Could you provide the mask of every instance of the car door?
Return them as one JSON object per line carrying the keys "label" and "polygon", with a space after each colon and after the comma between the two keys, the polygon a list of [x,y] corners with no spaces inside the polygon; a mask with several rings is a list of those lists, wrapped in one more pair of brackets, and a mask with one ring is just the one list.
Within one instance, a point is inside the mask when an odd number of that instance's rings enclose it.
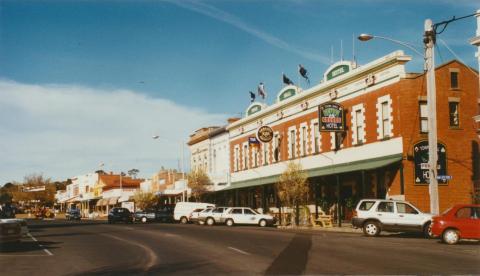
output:
{"label": "car door", "polygon": [[230,212],[229,217],[233,219],[234,221],[234,223],[244,223],[243,214],[243,209],[241,208],[233,208]]}
{"label": "car door", "polygon": [[257,215],[254,211],[249,208],[244,208],[244,218],[243,218],[245,222],[243,223],[248,224],[257,224]]}
{"label": "car door", "polygon": [[422,223],[423,218],[417,210],[411,205],[404,202],[397,202],[396,205],[397,224],[398,228],[406,230],[411,230],[413,231],[418,230],[422,230],[423,225]]}
{"label": "car door", "polygon": [[458,229],[459,227],[461,238],[472,238],[478,236],[479,226],[479,219],[476,218],[476,213],[474,208],[470,207],[465,207],[458,209],[455,215],[456,225]]}
{"label": "car door", "polygon": [[380,201],[377,207],[376,214],[377,217],[381,222],[385,230],[392,229],[396,228],[396,224],[397,220],[395,213],[394,203],[390,201]]}

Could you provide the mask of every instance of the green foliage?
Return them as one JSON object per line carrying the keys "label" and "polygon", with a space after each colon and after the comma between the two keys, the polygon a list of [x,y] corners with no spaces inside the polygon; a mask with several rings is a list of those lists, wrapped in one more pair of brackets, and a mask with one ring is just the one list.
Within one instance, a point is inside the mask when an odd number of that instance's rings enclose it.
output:
{"label": "green foliage", "polygon": [[209,191],[209,186],[213,185],[207,174],[202,170],[196,170],[191,172],[187,175],[188,187],[190,187],[192,195],[196,201],[199,201],[202,195]]}
{"label": "green foliage", "polygon": [[134,194],[134,199],[136,207],[142,210],[152,209],[156,206],[158,202],[158,198],[151,192],[144,192],[140,190]]}

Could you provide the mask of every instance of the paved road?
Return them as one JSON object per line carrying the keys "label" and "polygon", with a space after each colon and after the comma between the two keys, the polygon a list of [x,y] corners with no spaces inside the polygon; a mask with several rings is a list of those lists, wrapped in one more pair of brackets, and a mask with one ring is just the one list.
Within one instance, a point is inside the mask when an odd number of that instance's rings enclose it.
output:
{"label": "paved road", "polygon": [[20,245],[0,245],[0,268],[3,275],[63,275],[176,274],[271,274],[452,274],[480,274],[480,245],[476,242],[469,242],[454,246],[448,246],[435,241],[407,235],[383,235],[377,238],[367,238],[358,234],[311,231],[292,231],[270,228],[217,226],[213,227],[193,225],[165,224],[128,225],[122,224],[109,225],[101,222],[70,222],[57,220],[30,223],[32,238],[25,238]]}

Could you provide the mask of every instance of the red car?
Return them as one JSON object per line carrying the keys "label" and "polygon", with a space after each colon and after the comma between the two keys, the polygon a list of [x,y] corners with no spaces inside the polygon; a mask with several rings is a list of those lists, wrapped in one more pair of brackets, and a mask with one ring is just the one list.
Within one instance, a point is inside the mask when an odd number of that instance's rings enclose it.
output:
{"label": "red car", "polygon": [[480,240],[480,205],[468,204],[463,204],[459,205],[456,205],[449,209],[439,216],[433,217],[432,222],[432,232],[433,236],[441,238],[446,244],[455,244],[461,239],[475,239]]}

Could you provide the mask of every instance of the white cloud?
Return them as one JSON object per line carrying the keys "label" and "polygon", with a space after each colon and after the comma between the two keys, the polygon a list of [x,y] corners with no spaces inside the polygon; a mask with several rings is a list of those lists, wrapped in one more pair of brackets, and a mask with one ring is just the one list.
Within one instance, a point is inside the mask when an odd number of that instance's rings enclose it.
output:
{"label": "white cloud", "polygon": [[326,65],[330,65],[330,59],[326,56],[309,51],[293,45],[273,35],[253,27],[234,15],[208,4],[198,1],[176,1],[166,0],[166,1],[181,7],[204,15],[226,23],[231,25],[262,40],[271,45],[301,56],[310,60],[320,62]]}
{"label": "white cloud", "polygon": [[[63,179],[96,170],[101,162],[105,163],[104,170],[125,171],[132,168],[140,169],[142,176],[148,177],[162,166],[177,167],[180,156],[181,140],[186,140],[189,134],[196,129],[208,125],[224,125],[226,114],[209,114],[203,110],[183,106],[169,100],[152,98],[129,90],[114,90],[98,89],[72,85],[29,85],[0,79],[0,185],[13,180],[22,180],[24,175],[31,173],[42,173],[46,176],[56,179]],[[159,135],[164,139],[152,140],[152,135]],[[188,150],[185,146],[186,158]],[[188,157],[185,162],[188,166]]]}

